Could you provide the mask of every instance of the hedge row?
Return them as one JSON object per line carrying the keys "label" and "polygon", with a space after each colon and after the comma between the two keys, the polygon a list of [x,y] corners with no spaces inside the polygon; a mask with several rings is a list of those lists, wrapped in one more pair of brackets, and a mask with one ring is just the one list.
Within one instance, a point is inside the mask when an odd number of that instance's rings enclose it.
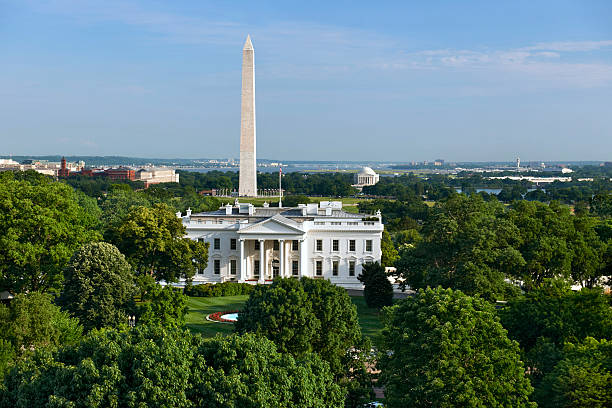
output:
{"label": "hedge row", "polygon": [[196,297],[215,297],[226,296],[245,295],[250,294],[254,287],[255,286],[246,283],[230,282],[222,282],[224,283],[210,284],[201,284],[185,287],[185,295]]}

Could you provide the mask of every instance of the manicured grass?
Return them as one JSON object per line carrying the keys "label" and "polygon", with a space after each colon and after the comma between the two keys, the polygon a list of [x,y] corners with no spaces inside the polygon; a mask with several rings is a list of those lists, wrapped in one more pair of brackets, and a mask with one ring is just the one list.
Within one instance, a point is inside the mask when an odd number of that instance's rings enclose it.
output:
{"label": "manicured grass", "polygon": [[352,303],[356,304],[359,322],[363,334],[371,339],[374,344],[376,344],[382,340],[382,333],[383,325],[380,316],[380,312],[376,309],[369,308],[365,302],[364,297],[360,296],[351,296]]}
{"label": "manicured grass", "polygon": [[[186,318],[187,326],[193,333],[200,333],[205,337],[213,337],[218,333],[225,335],[232,333],[233,329],[233,324],[227,323],[214,322],[206,320],[206,315],[216,312],[223,311],[240,310],[248,298],[248,294],[238,296],[216,297],[189,297],[188,304],[189,310]],[[350,296],[357,309],[359,321],[363,334],[369,337],[375,344],[380,340],[382,331],[382,323],[379,318],[379,312],[375,309],[368,308],[363,297],[357,296]]]}
{"label": "manicured grass", "polygon": [[232,333],[233,329],[233,324],[227,323],[214,322],[206,320],[206,315],[216,312],[225,311],[240,310],[248,298],[248,295],[240,295],[238,296],[216,297],[190,297],[187,303],[189,309],[186,318],[187,327],[193,332],[202,334],[205,337],[213,337],[218,333],[225,335]]}

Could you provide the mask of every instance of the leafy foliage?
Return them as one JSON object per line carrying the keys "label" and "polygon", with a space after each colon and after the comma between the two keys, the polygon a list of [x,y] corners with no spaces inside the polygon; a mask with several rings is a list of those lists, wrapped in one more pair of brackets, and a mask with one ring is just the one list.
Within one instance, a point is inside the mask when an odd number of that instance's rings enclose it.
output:
{"label": "leafy foliage", "polygon": [[395,262],[399,258],[399,254],[392,240],[390,235],[387,230],[384,230],[382,234],[381,245],[381,250],[382,254],[381,259],[381,264],[386,267],[394,266]]}
{"label": "leafy foliage", "polygon": [[510,338],[518,341],[524,354],[525,363],[530,367],[531,376],[534,386],[538,384],[544,375],[551,371],[562,356],[561,350],[566,342],[580,342],[587,337],[604,338],[612,338],[612,312],[609,295],[604,295],[600,289],[584,289],[578,292],[571,291],[565,283],[558,281],[547,281],[540,287],[529,292],[525,296],[512,300],[500,313],[501,320]]}
{"label": "leafy foliage", "polygon": [[362,268],[362,273],[358,276],[358,280],[364,284],[364,297],[368,307],[377,308],[379,309],[385,306],[390,306],[393,301],[393,286],[389,281],[384,267],[377,262],[375,263],[364,264]]}
{"label": "leafy foliage", "polygon": [[130,266],[116,247],[107,243],[93,243],[85,245],[76,251],[65,270],[65,282],[64,289],[58,299],[58,304],[72,315],[78,317],[86,330],[105,327],[119,327],[127,325],[128,317],[134,308],[133,299],[135,293],[133,277]]}
{"label": "leafy foliage", "polygon": [[161,325],[165,327],[183,327],[185,323],[185,316],[187,312],[187,298],[180,289],[168,285],[164,287],[154,282],[148,282],[143,289],[141,297],[142,303],[138,305],[138,324],[154,324]]}
{"label": "leafy foliage", "polygon": [[101,235],[96,230],[97,223],[78,203],[81,197],[65,184],[53,182],[45,177],[31,176],[18,181],[11,172],[3,172],[0,176],[0,259],[0,290],[8,290],[12,292],[58,290],[62,281],[62,270],[72,254],[81,244],[99,240]]}
{"label": "leafy foliage", "polygon": [[520,252],[513,247],[517,244],[518,229],[507,217],[504,207],[497,202],[486,202],[479,196],[454,195],[446,201],[436,205],[432,214],[425,223],[422,230],[422,240],[403,249],[401,257],[396,263],[398,277],[405,278],[405,283],[414,289],[440,286],[461,290],[470,295],[478,294],[490,300],[502,299],[513,295],[517,290],[503,280],[507,276],[525,264]]}
{"label": "leafy foliage", "polygon": [[197,269],[205,269],[208,258],[208,243],[195,241],[184,237],[186,228],[166,204],[156,204],[152,208],[142,207],[135,207],[130,210],[127,216],[119,226],[113,235],[116,239],[115,244],[125,255],[137,274],[149,274],[155,277],[157,281],[175,282],[180,278],[191,279]]}
{"label": "leafy foliage", "polygon": [[361,332],[357,318],[356,309],[344,289],[336,286],[325,280],[302,278],[301,280],[291,279],[277,279],[270,285],[259,285],[253,291],[240,314],[235,330],[240,333],[251,332],[265,336],[276,343],[279,351],[289,353],[299,358],[306,353],[315,352],[330,364],[333,373],[337,375],[344,372],[343,359],[350,347],[357,345],[361,338]]}
{"label": "leafy foliage", "polygon": [[255,286],[247,283],[231,282],[220,282],[222,283],[210,284],[200,284],[188,286],[185,289],[185,294],[189,296],[200,297],[215,297],[228,296],[245,295],[249,294],[253,291]]}
{"label": "leafy foliage", "polygon": [[546,408],[563,408],[578,407],[601,408],[609,407],[612,400],[612,341],[603,339],[600,342],[588,336],[582,343],[577,344],[567,343],[563,350],[563,358],[550,373],[546,375],[534,395],[539,407]]}
{"label": "leafy foliage", "polygon": [[26,294],[17,294],[8,306],[0,304],[0,378],[4,374],[15,358],[21,359],[39,348],[54,347],[75,343],[81,338],[82,329],[77,318],[71,318],[68,314],[52,303],[50,295],[37,292],[33,292]]}
{"label": "leafy foliage", "polygon": [[299,358],[303,355],[314,350],[312,340],[322,332],[320,322],[315,318],[312,303],[299,280],[293,279],[277,279],[270,285],[257,285],[240,313],[240,317],[235,325],[235,331],[239,333],[251,332],[267,337],[276,344],[280,352],[289,353]]}
{"label": "leafy foliage", "polygon": [[160,407],[164,406],[183,407],[311,407],[315,406],[342,407],[342,398],[338,387],[333,382],[327,364],[314,355],[307,355],[299,362],[287,355],[279,354],[271,341],[250,335],[204,340],[179,330],[169,330],[156,326],[139,326],[127,332],[109,330],[92,333],[78,345],[66,347],[57,352],[38,352],[35,357],[20,364],[4,379],[4,388],[0,392],[0,407],[32,408],[54,406],[87,407]]}
{"label": "leafy foliage", "polygon": [[527,401],[532,389],[524,374],[524,367],[519,358],[518,345],[507,337],[492,306],[482,299],[469,297],[458,291],[438,288],[421,290],[413,297],[404,299],[394,306],[384,331],[385,345],[389,353],[383,355],[380,362],[382,369],[381,380],[385,387],[386,407],[453,407],[462,406],[485,407],[528,407],[536,405]]}

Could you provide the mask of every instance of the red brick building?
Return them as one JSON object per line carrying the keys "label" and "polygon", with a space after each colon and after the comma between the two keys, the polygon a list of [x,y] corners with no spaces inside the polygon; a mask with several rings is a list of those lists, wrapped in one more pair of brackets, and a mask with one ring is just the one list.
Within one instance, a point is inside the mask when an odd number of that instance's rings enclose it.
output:
{"label": "red brick building", "polygon": [[127,168],[120,167],[118,168],[114,168],[105,170],[104,174],[111,180],[131,180],[131,181],[135,180],[135,170]]}
{"label": "red brick building", "polygon": [[58,177],[67,177],[70,175],[70,171],[67,167],[65,157],[62,157],[61,162],[61,166],[59,170],[58,171]]}

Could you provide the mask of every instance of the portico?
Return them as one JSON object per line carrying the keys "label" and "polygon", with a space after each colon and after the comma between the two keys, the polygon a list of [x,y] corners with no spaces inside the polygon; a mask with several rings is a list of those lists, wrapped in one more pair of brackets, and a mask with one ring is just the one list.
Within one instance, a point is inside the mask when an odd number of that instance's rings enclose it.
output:
{"label": "portico", "polygon": [[[256,281],[260,283],[264,283],[277,277],[301,276],[302,269],[301,265],[304,258],[304,231],[296,222],[279,215],[273,217],[251,225],[246,225],[238,230],[238,234],[240,242],[240,272],[239,281]],[[296,270],[294,262],[297,262],[297,275]]]}

